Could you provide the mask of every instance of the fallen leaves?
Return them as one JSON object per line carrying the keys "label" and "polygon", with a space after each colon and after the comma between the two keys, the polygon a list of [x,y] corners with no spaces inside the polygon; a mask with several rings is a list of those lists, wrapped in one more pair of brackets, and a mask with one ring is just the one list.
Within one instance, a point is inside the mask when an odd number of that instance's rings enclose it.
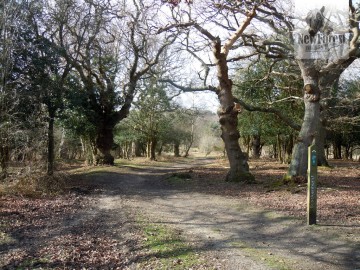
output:
{"label": "fallen leaves", "polygon": [[[239,197],[244,198],[252,204],[266,209],[278,211],[287,215],[301,218],[305,220],[307,205],[307,188],[306,184],[299,184],[295,186],[278,185],[279,179],[282,179],[287,169],[287,165],[282,165],[272,160],[265,160],[262,159],[250,161],[250,170],[255,176],[257,183],[254,185],[241,185],[237,183],[228,183],[223,180],[227,170],[227,162],[223,161],[206,167],[202,167],[192,168],[192,176],[191,180],[180,184],[182,188],[191,190],[224,196]],[[360,193],[360,166],[359,162],[343,161],[330,161],[332,168],[319,168],[318,207],[318,219],[323,223],[338,225],[360,225],[360,205],[359,201]],[[172,181],[171,185],[175,185]]]}
{"label": "fallen leaves", "polygon": [[[115,213],[110,209],[92,210],[92,205],[96,205],[97,196],[89,196],[90,189],[82,189],[72,188],[75,193],[49,198],[30,198],[10,196],[0,196],[0,269],[129,269],[141,258],[148,258],[149,254],[144,249],[144,245],[151,236],[144,236],[135,226],[131,216],[127,215],[125,210]],[[278,179],[282,178],[287,166],[268,160],[250,161],[251,171],[256,175],[257,184],[251,185],[241,185],[237,183],[228,183],[223,180],[227,170],[227,163],[219,161],[212,165],[193,168],[178,172],[176,176],[185,174],[186,178],[173,179],[165,178],[163,182],[157,184],[200,192],[245,199],[251,204],[267,209],[275,210],[284,214],[301,218],[305,220],[306,210],[306,185],[300,184],[294,187],[277,185]],[[336,161],[330,169],[319,168],[318,209],[318,218],[321,223],[336,225],[360,225],[360,207],[359,203],[360,187],[360,163]],[[159,264],[159,258],[153,257],[145,265],[145,269],[155,269]],[[184,261],[175,258],[172,262],[173,267],[182,266]],[[84,182],[94,183],[84,178],[82,183],[79,179],[76,184],[81,187]],[[92,194],[98,194],[96,186],[91,190]],[[348,237],[354,237],[349,230]]]}
{"label": "fallen leaves", "polygon": [[[1,218],[0,231],[16,240],[15,242],[0,243],[0,269],[16,269],[20,268],[31,269],[43,267],[53,269],[100,269],[124,269],[125,262],[129,261],[130,255],[125,253],[120,238],[112,234],[108,229],[103,213],[94,213],[90,215],[84,210],[90,206],[90,198],[77,196],[72,194],[55,198],[49,198],[33,199],[17,197],[0,197],[0,212]],[[121,217],[117,223],[111,224],[121,228]]]}

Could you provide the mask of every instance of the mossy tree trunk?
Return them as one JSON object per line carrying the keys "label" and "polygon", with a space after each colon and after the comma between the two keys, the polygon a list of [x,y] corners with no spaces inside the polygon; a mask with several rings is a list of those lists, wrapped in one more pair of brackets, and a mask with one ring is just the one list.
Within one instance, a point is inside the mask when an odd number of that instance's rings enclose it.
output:
{"label": "mossy tree trunk", "polygon": [[111,150],[113,146],[114,142],[114,134],[113,136],[114,125],[107,125],[103,123],[104,121],[100,124],[97,130],[96,145],[98,152],[96,158],[96,165],[100,164],[100,165],[104,164],[109,165],[114,165],[114,158],[111,153]]}

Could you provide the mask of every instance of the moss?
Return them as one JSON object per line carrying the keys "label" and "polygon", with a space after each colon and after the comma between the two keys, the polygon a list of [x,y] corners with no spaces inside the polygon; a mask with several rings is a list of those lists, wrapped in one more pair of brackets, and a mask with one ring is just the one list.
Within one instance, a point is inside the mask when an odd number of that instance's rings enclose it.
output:
{"label": "moss", "polygon": [[234,173],[230,171],[229,172],[226,177],[226,182],[233,182],[238,183],[251,184],[256,183],[254,175],[253,176],[250,172],[244,171],[238,171],[235,173]]}
{"label": "moss", "polygon": [[292,176],[288,174],[285,174],[283,178],[282,177],[282,181],[285,183],[288,183],[292,181]]}
{"label": "moss", "polygon": [[166,179],[168,182],[169,183],[175,185],[182,185],[187,183],[188,181],[188,179],[181,178],[174,176],[172,176]]}
{"label": "moss", "polygon": [[168,177],[166,179],[170,184],[179,185],[188,184],[192,177],[193,176],[189,173],[185,172],[180,172],[178,173],[174,173],[172,174]]}
{"label": "moss", "polygon": [[16,239],[15,239],[10,235],[4,232],[0,231],[0,245],[8,245],[16,243]]}
{"label": "moss", "polygon": [[[193,248],[182,238],[180,232],[165,226],[149,222],[143,219],[139,219],[138,222],[144,233],[144,247],[149,250],[149,254],[146,257],[146,261],[156,261],[156,269],[188,269],[194,267],[194,266],[203,264]],[[146,262],[143,263],[145,267]]]}
{"label": "moss", "polygon": [[307,183],[307,181],[306,177],[302,176],[294,176],[287,174],[282,178],[283,183],[287,185],[298,184],[303,184]]}

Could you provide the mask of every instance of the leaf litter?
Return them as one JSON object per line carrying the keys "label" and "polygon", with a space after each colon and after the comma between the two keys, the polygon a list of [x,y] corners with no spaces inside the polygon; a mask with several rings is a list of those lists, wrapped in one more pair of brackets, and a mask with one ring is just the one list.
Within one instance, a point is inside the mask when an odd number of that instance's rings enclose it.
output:
{"label": "leaf litter", "polygon": [[[90,207],[96,203],[96,198],[82,194],[71,193],[47,198],[30,198],[18,196],[0,196],[0,269],[131,269],[137,261],[149,256],[142,243],[144,237],[140,229],[136,225],[133,213],[124,209],[124,213],[118,216],[116,220],[107,218],[113,214],[105,211],[92,213]],[[253,185],[241,185],[237,183],[225,183],[223,178],[227,170],[227,163],[221,160],[211,165],[195,167],[185,171],[190,175],[191,179],[181,179],[175,183],[166,178],[164,183],[170,186],[175,185],[182,188],[219,195],[226,197],[240,197],[245,199],[251,204],[299,218],[304,219],[306,214],[306,185],[302,184],[290,186],[278,184],[288,166],[266,160],[250,161],[251,169],[256,178],[257,183]],[[350,226],[360,225],[360,208],[359,204],[360,184],[360,164],[355,162],[335,161],[332,168],[319,168],[318,209],[318,218],[321,223]],[[150,260],[147,269],[153,269],[157,264]]]}

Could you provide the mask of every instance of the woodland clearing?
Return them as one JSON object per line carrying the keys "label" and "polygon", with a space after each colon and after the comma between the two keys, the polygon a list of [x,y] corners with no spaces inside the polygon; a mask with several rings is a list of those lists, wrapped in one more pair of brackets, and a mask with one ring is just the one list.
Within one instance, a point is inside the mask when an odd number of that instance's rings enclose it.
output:
{"label": "woodland clearing", "polygon": [[318,211],[318,226],[306,226],[306,185],[300,183],[293,185],[280,185],[280,180],[287,167],[270,160],[260,159],[249,163],[258,183],[251,185],[223,182],[227,164],[222,158],[168,158],[157,161],[138,159],[130,161],[121,160],[113,167],[91,167],[71,168],[66,179],[66,190],[64,194],[53,196],[27,197],[3,194],[0,198],[0,268],[5,269],[353,269],[360,269],[360,207],[359,203],[360,185],[360,166],[358,162],[333,161],[330,168],[319,168]]}

